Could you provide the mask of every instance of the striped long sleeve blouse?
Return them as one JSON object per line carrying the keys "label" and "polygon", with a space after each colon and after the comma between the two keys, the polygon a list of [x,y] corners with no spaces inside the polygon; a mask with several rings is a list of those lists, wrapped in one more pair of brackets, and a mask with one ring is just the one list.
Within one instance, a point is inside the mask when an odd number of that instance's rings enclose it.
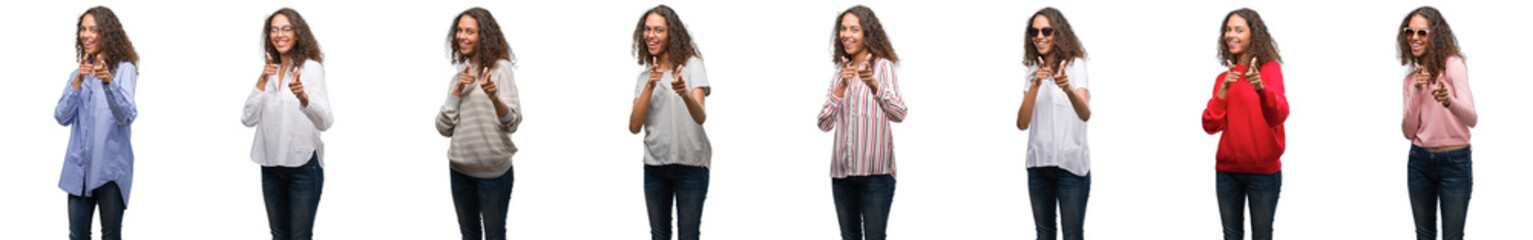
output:
{"label": "striped long sleeve blouse", "polygon": [[826,101],[818,117],[818,126],[823,131],[835,130],[835,136],[830,173],[831,178],[843,178],[851,176],[892,175],[896,172],[891,128],[891,122],[902,122],[908,112],[901,96],[897,78],[893,70],[893,62],[880,58],[875,61],[873,74],[879,85],[876,93],[859,79],[850,79],[844,97],[838,99],[834,92],[842,81],[839,71],[832,79]]}

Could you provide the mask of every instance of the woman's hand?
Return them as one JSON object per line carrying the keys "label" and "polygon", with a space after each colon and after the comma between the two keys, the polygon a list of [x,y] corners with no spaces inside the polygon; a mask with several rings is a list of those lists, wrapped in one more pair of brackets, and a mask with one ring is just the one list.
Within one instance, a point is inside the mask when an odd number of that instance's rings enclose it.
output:
{"label": "woman's hand", "polygon": [[1261,64],[1262,63],[1257,62],[1257,58],[1253,58],[1248,64],[1248,68],[1245,74],[1246,80],[1255,90],[1259,92],[1264,89],[1264,84],[1262,81],[1259,69]]}
{"label": "woman's hand", "polygon": [[877,93],[879,89],[879,84],[873,73],[873,67],[869,66],[871,61],[874,57],[870,52],[862,63],[857,73],[862,81],[869,87],[871,92]]}
{"label": "woman's hand", "polygon": [[673,73],[673,77],[674,79],[671,83],[673,90],[679,95],[684,98],[688,96],[689,89],[687,88],[687,84],[684,80],[681,73],[682,65],[678,65],[675,69]]}
{"label": "woman's hand", "polygon": [[470,69],[471,71],[471,66],[465,66],[465,70],[458,75],[458,81],[452,91],[452,96],[459,97],[463,97],[464,88],[469,86],[477,80],[471,74]]}
{"label": "woman's hand", "polygon": [[1065,70],[1065,62],[1061,61],[1059,65],[1057,73],[1053,76],[1054,82],[1059,88],[1067,93],[1073,93],[1068,77]]}

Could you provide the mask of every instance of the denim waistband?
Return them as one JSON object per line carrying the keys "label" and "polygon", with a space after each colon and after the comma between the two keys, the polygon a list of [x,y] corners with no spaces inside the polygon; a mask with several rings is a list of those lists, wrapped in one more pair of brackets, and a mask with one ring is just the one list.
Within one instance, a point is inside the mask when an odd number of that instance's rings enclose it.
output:
{"label": "denim waistband", "polygon": [[1410,150],[1412,154],[1418,154],[1431,156],[1436,157],[1451,157],[1466,156],[1471,154],[1471,146],[1466,145],[1465,147],[1458,149],[1443,151],[1432,151],[1428,149],[1418,146],[1412,145]]}

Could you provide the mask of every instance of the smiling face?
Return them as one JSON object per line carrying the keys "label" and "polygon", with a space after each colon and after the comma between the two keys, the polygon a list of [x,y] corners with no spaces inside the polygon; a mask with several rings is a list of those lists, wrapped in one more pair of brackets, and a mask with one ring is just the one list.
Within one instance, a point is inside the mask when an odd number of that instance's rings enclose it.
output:
{"label": "smiling face", "polygon": [[284,54],[288,53],[293,49],[295,30],[288,17],[282,14],[277,14],[272,19],[270,23],[271,29],[270,28],[269,40],[279,53]]}
{"label": "smiling face", "polygon": [[470,56],[477,45],[479,41],[479,31],[477,19],[467,15],[460,16],[460,18],[456,27],[455,36],[457,49],[461,55]]}
{"label": "smiling face", "polygon": [[848,13],[842,17],[839,29],[839,41],[847,55],[856,56],[863,53],[865,47],[864,36],[865,35],[859,19],[856,15]]}
{"label": "smiling face", "polygon": [[1244,54],[1250,45],[1251,35],[1251,30],[1247,23],[1246,19],[1238,15],[1231,14],[1225,24],[1224,35],[1225,42],[1231,54],[1238,56]]}
{"label": "smiling face", "polygon": [[98,41],[99,33],[96,20],[94,14],[87,14],[82,17],[78,31],[78,38],[84,50],[87,54],[97,54],[100,50],[100,45]]}
{"label": "smiling face", "polygon": [[1039,55],[1046,55],[1050,54],[1053,46],[1054,37],[1051,23],[1044,15],[1038,15],[1034,17],[1029,33],[1033,33],[1035,28],[1037,33],[1034,35],[1030,35],[1030,39],[1038,51]]}
{"label": "smiling face", "polygon": [[[1407,39],[1410,46],[1411,54],[1416,57],[1421,57],[1427,52],[1426,48],[1430,42],[1430,31],[1425,34],[1407,34]],[[1414,32],[1428,30],[1430,29],[1430,25],[1427,19],[1420,15],[1414,15],[1408,23],[1408,29],[1410,29]]]}
{"label": "smiling face", "polygon": [[651,13],[645,18],[644,27],[644,33],[643,37],[646,46],[646,50],[650,55],[657,56],[661,56],[665,51],[669,37],[668,26],[664,17],[657,13]]}

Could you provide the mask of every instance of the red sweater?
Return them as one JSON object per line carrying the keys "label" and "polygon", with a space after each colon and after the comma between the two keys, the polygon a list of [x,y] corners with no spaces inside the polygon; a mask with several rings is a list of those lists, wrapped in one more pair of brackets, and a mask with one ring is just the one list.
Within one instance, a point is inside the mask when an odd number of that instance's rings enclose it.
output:
{"label": "red sweater", "polygon": [[[1216,171],[1264,174],[1274,174],[1282,168],[1280,158],[1285,149],[1285,137],[1283,124],[1289,114],[1289,110],[1280,65],[1275,62],[1268,62],[1260,68],[1261,79],[1265,86],[1261,91],[1257,91],[1241,75],[1238,82],[1232,83],[1226,93],[1226,99],[1218,99],[1217,94],[1220,85],[1228,72],[1222,73],[1216,79],[1214,86],[1214,96],[1210,99],[1202,116],[1204,130],[1211,135],[1223,131],[1216,156]],[[1235,71],[1243,73],[1246,69],[1247,65],[1236,65]]]}

